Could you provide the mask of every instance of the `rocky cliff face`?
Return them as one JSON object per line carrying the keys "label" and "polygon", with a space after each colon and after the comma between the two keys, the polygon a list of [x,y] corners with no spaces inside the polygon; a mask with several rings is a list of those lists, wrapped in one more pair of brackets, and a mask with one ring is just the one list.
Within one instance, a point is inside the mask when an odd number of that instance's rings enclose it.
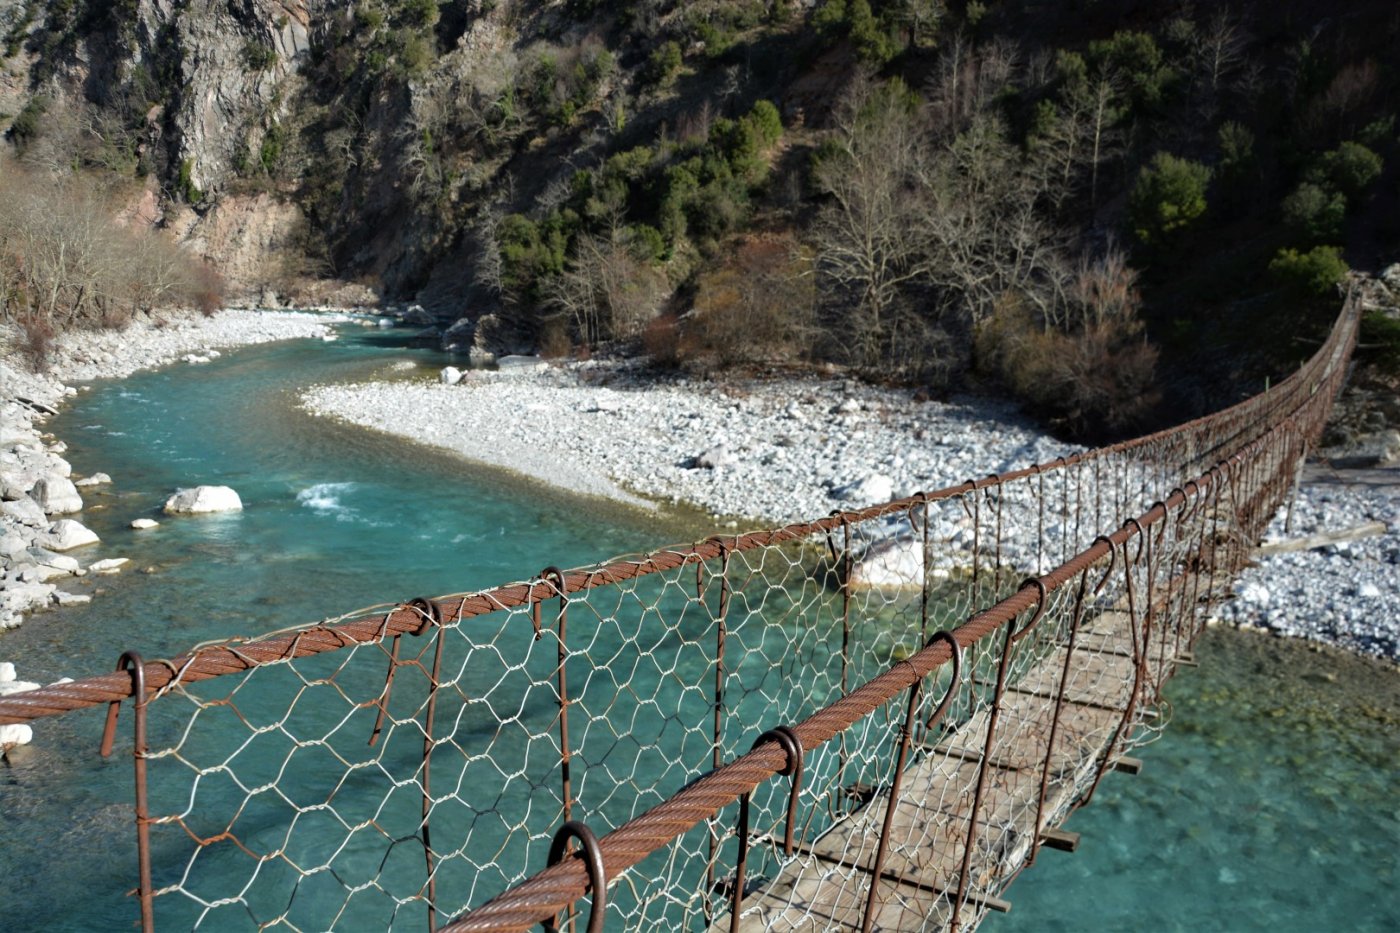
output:
{"label": "rocky cliff face", "polygon": [[[157,191],[159,205],[131,214],[170,226],[190,247],[219,266],[235,293],[265,296],[269,288],[286,290],[304,278],[381,276],[387,263],[376,258],[382,249],[401,254],[378,226],[369,252],[336,244],[347,268],[330,268],[331,243],[364,220],[393,213],[393,198],[377,193],[378,179],[359,183],[355,204],[323,203],[319,230],[309,231],[305,202],[308,176],[317,174],[318,146],[297,138],[337,105],[341,88],[316,83],[327,78],[324,68],[310,82],[304,73],[313,60],[318,40],[356,28],[356,9],[379,6],[338,0],[80,0],[50,4],[37,0],[0,0],[0,28],[6,39],[0,76],[0,122],[16,149],[58,162],[66,151],[87,146],[91,135],[132,163],[116,166],[116,174],[146,177],[137,200]],[[413,96],[387,89],[372,101],[381,144]],[[376,152],[356,160],[355,170],[395,168],[394,161]],[[399,272],[397,284],[428,275],[416,269]]]}

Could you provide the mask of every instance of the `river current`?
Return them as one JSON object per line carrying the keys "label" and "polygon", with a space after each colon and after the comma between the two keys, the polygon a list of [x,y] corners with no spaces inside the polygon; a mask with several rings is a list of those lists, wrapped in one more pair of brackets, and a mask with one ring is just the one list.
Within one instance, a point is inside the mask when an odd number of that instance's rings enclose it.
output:
{"label": "river current", "polygon": [[[109,472],[115,484],[91,495],[82,519],[103,537],[102,555],[131,557],[126,573],[68,583],[74,592],[101,590],[91,604],[32,616],[21,629],[0,636],[0,658],[16,661],[22,679],[45,681],[109,671],[123,649],[161,658],[208,639],[254,635],[347,612],[363,605],[473,589],[530,576],[546,565],[575,566],[693,536],[694,529],[595,505],[473,467],[456,458],[308,416],[295,406],[296,392],[313,383],[370,377],[420,378],[443,360],[402,346],[391,335],[367,330],[333,343],[302,341],[233,351],[205,367],[180,365],[92,386],[52,423],[78,473]],[[1400,677],[1372,662],[1247,635],[1213,631],[1198,651],[1202,669],[1183,673],[1172,686],[1173,717],[1162,739],[1144,750],[1142,775],[1107,777],[1093,804],[1070,819],[1084,840],[1077,854],[1048,851],[1010,888],[1011,914],[989,918],[987,930],[1400,930],[1400,793]],[[135,880],[129,753],[104,762],[96,756],[103,716],[91,710],[36,725],[36,742],[0,774],[0,929],[107,930],[130,928],[138,912],[129,891]],[[174,488],[198,483],[230,484],[243,496],[245,512],[224,516],[167,520],[156,512]],[[163,519],[155,531],[131,532],[128,522],[143,515]],[[425,368],[407,374],[392,365],[406,361]]]}

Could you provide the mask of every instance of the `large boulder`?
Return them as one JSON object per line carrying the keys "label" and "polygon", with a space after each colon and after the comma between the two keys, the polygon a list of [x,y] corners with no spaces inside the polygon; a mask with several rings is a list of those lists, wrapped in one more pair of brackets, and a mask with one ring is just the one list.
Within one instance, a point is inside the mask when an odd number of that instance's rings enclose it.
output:
{"label": "large boulder", "polygon": [[[853,563],[848,583],[852,589],[897,590],[920,590],[923,585],[924,556],[922,538],[905,535],[881,540],[874,543]],[[931,571],[931,576],[946,576],[946,571]]]}
{"label": "large boulder", "polygon": [[0,512],[13,519],[16,523],[34,528],[42,528],[49,524],[49,517],[44,515],[38,504],[25,495],[24,499],[16,499],[12,502],[0,503]]}
{"label": "large boulder", "polygon": [[50,474],[38,479],[29,495],[47,515],[71,513],[81,511],[83,507],[83,501],[72,481],[65,477],[55,474]]}
{"label": "large boulder", "polygon": [[76,520],[62,519],[51,525],[43,545],[51,551],[63,552],[95,543],[100,540],[97,534]]}
{"label": "large boulder", "polygon": [[48,524],[48,519],[43,510],[34,500],[27,496],[16,500],[0,503],[0,512],[20,524],[36,528],[43,527]]}
{"label": "large boulder", "polygon": [[230,487],[201,485],[193,488],[179,490],[166,501],[163,511],[169,514],[195,514],[234,511],[241,511],[243,507],[238,493]]}

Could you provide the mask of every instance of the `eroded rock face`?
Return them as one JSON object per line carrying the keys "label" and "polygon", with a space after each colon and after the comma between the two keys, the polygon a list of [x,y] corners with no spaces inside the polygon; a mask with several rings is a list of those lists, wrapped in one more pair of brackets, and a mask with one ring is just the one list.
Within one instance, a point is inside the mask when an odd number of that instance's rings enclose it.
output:
{"label": "eroded rock face", "polygon": [[165,502],[164,511],[168,514],[196,514],[235,511],[241,511],[243,507],[238,493],[230,487],[202,485],[192,488],[179,490]]}

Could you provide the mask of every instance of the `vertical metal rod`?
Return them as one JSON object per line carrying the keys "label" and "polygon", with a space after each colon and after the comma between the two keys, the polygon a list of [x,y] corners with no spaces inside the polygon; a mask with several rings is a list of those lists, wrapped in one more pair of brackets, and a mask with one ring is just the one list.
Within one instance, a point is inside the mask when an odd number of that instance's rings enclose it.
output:
{"label": "vertical metal rod", "polygon": [[[971,859],[977,834],[979,813],[984,799],[991,754],[995,741],[1001,704],[1005,691],[1011,653],[1018,635],[1014,618],[1006,621],[1003,648],[999,662],[996,689],[988,720],[987,733],[982,758],[979,764],[978,776],[960,870],[958,886],[950,926],[951,933],[957,933],[960,923],[960,912],[968,890]],[[1038,622],[1045,609],[1046,594],[1044,585],[1038,581],[1033,581],[1040,588],[1040,600],[1034,616],[1020,632],[1027,632]]]}
{"label": "vertical metal rod", "polygon": [[[717,609],[716,630],[715,674],[713,700],[712,767],[717,770],[721,765],[723,757],[723,730],[727,612],[729,600],[729,568],[730,550],[721,539],[719,543],[720,553],[720,595]],[[706,877],[706,889],[704,901],[707,924],[712,918],[710,896],[715,884],[715,867],[719,844],[716,816],[709,821],[709,838]]]}
{"label": "vertical metal rod", "polygon": [[[121,655],[116,668],[118,672],[129,670],[131,675],[134,716],[133,766],[134,774],[134,808],[138,853],[138,883],[137,892],[143,933],[154,933],[152,868],[149,831],[150,823],[147,772],[147,696],[143,659],[139,653],[129,650]],[[120,701],[110,702],[99,753],[105,759],[111,755],[120,708]]]}
{"label": "vertical metal rod", "polygon": [[[850,523],[843,513],[842,517],[843,539],[842,608],[841,686],[843,696],[849,692],[850,643],[851,629],[850,617],[852,600],[851,579],[853,565]],[[839,791],[845,787],[845,772],[848,762],[848,739],[847,730],[842,730],[839,743],[838,767],[835,786]],[[836,801],[837,806],[841,806],[841,801]]]}
{"label": "vertical metal rod", "polygon": [[929,618],[931,554],[930,553],[929,530],[930,519],[929,514],[929,504],[926,494],[921,492],[922,540],[922,570],[920,604],[920,643],[927,642],[927,630]]}
{"label": "vertical metal rod", "polygon": [[[1135,712],[1146,664],[1145,645],[1139,635],[1132,571],[1135,560],[1130,560],[1127,553],[1128,545],[1126,540],[1123,545],[1123,559],[1129,618],[1133,639],[1135,676],[1133,689],[1123,713],[1107,746],[1094,779],[1084,798],[1083,805],[1089,804],[1111,762],[1118,743]],[[1142,540],[1147,537],[1135,520],[1129,520],[1132,524],[1137,525],[1139,541],[1144,549],[1150,542]],[[1134,557],[1141,558],[1143,552],[1141,548]],[[1150,635],[1150,628],[1145,628],[1144,636]]]}
{"label": "vertical metal rod", "polygon": [[1078,630],[1084,611],[1088,572],[1087,567],[1081,574],[1071,618],[1070,632],[1061,673],[1059,688],[1056,694],[1055,705],[1050,731],[1048,736],[1045,759],[1041,777],[1032,847],[1027,866],[1034,864],[1040,848],[1040,838],[1044,825],[1044,806],[1048,791],[1048,783],[1058,735],[1076,643]]}
{"label": "vertical metal rod", "polygon": [[923,681],[919,679],[910,686],[906,715],[899,737],[898,749],[885,814],[874,860],[870,872],[870,879],[865,912],[862,927],[862,933],[870,933],[878,900],[878,892],[893,823],[894,813],[899,801],[903,774],[912,740],[912,730],[916,715]]}
{"label": "vertical metal rod", "polygon": [[443,631],[435,604],[431,616],[435,632],[434,662],[430,682],[430,690],[425,717],[422,777],[422,834],[427,874],[428,913],[428,929],[430,933],[436,928],[435,866],[431,842],[430,821],[432,805],[430,778],[431,761],[434,748],[433,735],[436,703],[439,689],[443,642]]}

